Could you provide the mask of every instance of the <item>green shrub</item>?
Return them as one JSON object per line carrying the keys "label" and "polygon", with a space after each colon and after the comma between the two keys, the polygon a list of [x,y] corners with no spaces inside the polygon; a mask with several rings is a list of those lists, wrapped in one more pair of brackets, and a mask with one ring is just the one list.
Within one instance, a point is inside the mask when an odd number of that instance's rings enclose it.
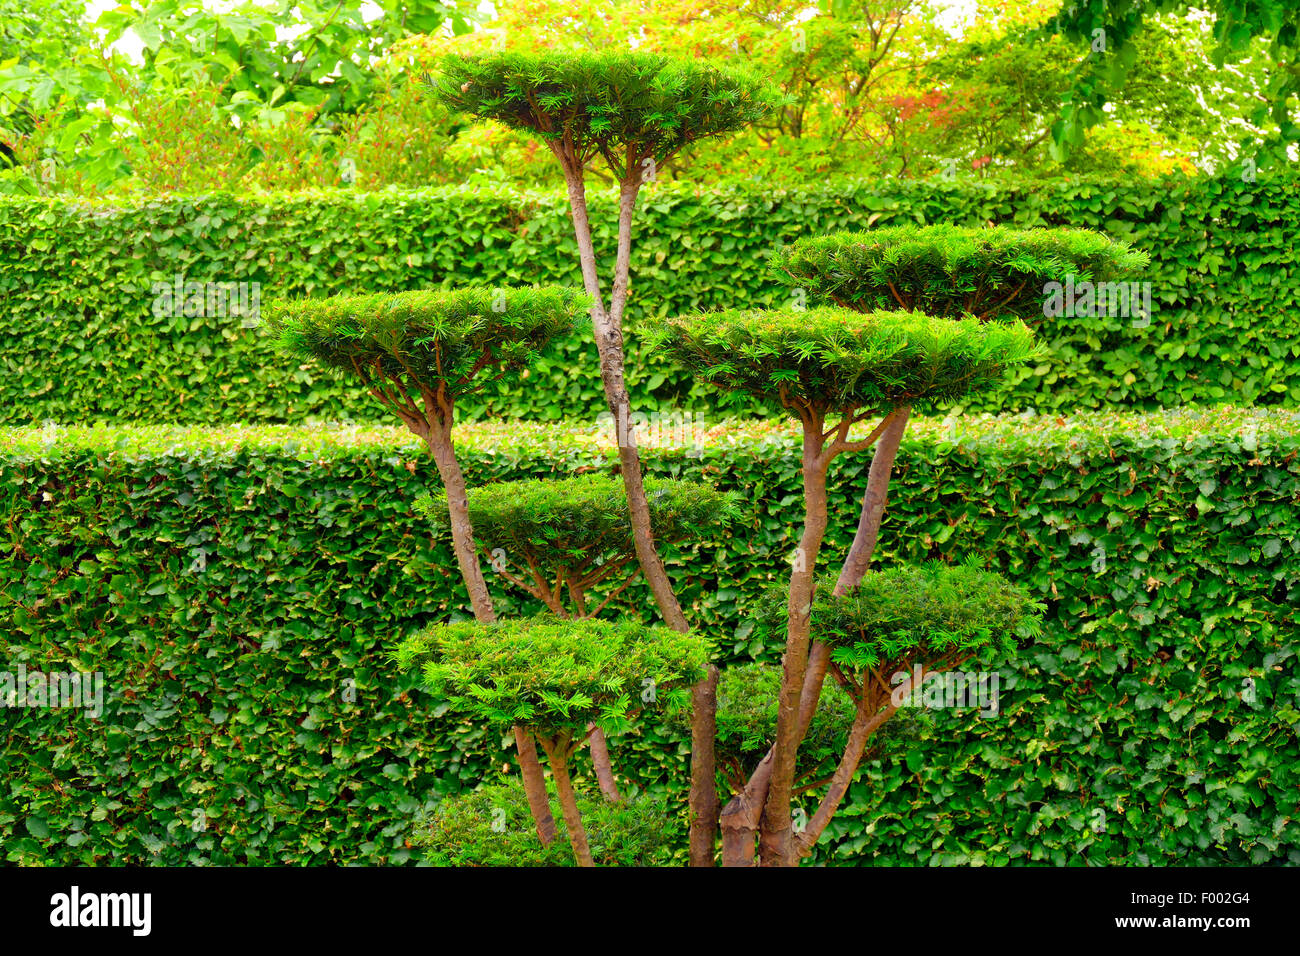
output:
{"label": "green shrub", "polygon": [[584,730],[592,721],[608,732],[621,733],[645,702],[669,701],[702,675],[709,658],[708,643],[698,635],[632,621],[613,622],[595,619],[561,620],[548,616],[501,619],[492,624],[465,622],[432,625],[404,640],[395,655],[399,668],[419,668],[428,691],[463,717],[491,724],[518,724],[547,734],[562,730]]}
{"label": "green shrub", "polygon": [[[188,865],[398,863],[422,858],[404,843],[420,810],[500,772],[504,741],[433,703],[415,675],[396,670],[386,655],[414,623],[466,615],[448,542],[432,540],[411,506],[438,483],[418,441],[399,428],[226,428],[0,429],[0,641],[7,670],[102,671],[106,697],[99,721],[72,709],[0,708],[0,853],[8,862]],[[919,743],[868,765],[834,821],[817,859],[836,864],[1300,865],[1300,667],[1294,642],[1300,589],[1300,413],[1225,409],[916,420],[905,438],[878,551],[881,567],[979,554],[1047,606],[1043,632],[1004,667],[999,717],[935,710]],[[748,612],[765,587],[787,575],[801,477],[793,424],[731,424],[705,435],[699,450],[644,447],[647,469],[742,494],[748,515],[699,547],[714,558],[671,569],[694,624],[717,643],[720,664],[778,660]],[[457,449],[474,483],[612,471],[612,452],[583,427],[493,422],[461,428]],[[680,802],[687,741],[651,717],[614,741],[620,779]],[[832,501],[857,504],[867,462],[848,456],[830,468]],[[653,616],[643,585],[635,584],[624,615]],[[535,613],[539,603],[498,594],[503,614]],[[836,527],[826,553],[843,553],[850,529]]]}
{"label": "green shrub", "polygon": [[741,129],[764,117],[780,100],[761,79],[745,70],[654,54],[620,52],[504,53],[446,57],[432,89],[447,107],[532,133],[545,141],[564,144],[584,161],[603,156],[622,179],[630,160],[639,163],[645,157],[661,163],[692,141]]}
{"label": "green shrub", "polygon": [[[631,531],[628,523],[626,491],[622,481],[610,475],[588,474],[561,479],[494,482],[469,489],[469,512],[477,541],[487,550],[502,548],[510,562],[539,567],[553,574],[557,569],[582,567],[600,560],[606,565],[622,564],[635,557]],[[646,485],[653,535],[662,544],[706,539],[740,514],[738,494],[722,493],[705,484],[674,479],[648,479]],[[448,522],[445,490],[416,500],[414,508],[442,532]]]}
{"label": "green shrub", "polygon": [[[576,864],[570,844],[561,838],[544,847],[537,836],[520,779],[513,776],[445,799],[415,829],[410,842],[425,850],[425,860],[437,866],[532,867],[571,867]],[[677,815],[669,810],[663,799],[644,794],[633,794],[620,803],[607,802],[598,795],[577,794],[596,865],[630,867],[683,865],[686,830]],[[561,815],[552,789],[553,814],[557,820]]]}
{"label": "green shrub", "polygon": [[[563,194],[515,194],[501,188],[461,187],[361,194],[344,191],[256,199],[221,195],[100,205],[45,198],[0,198],[0,311],[7,339],[0,365],[0,424],[113,421],[199,423],[386,420],[359,386],[311,368],[287,369],[271,335],[228,313],[155,309],[156,289],[177,282],[260,285],[262,299],[540,282],[579,287],[572,222]],[[915,222],[1087,227],[1150,252],[1155,311],[1147,327],[1114,317],[1045,318],[1035,329],[1048,354],[1010,373],[1005,393],[968,400],[974,410],[1033,408],[1069,412],[1099,406],[1153,409],[1189,403],[1300,403],[1294,364],[1300,356],[1300,280],[1289,265],[1292,224],[1300,215],[1298,177],[1279,169],[1249,185],[1236,176],[1143,182],[1098,180],[1025,183],[841,181],[775,191],[768,183],[734,183],[706,189],[663,181],[644,190],[636,217],[627,352],[634,409],[678,408],[750,416],[762,406],[743,392],[721,396],[643,347],[639,328],[694,309],[788,306],[791,293],[768,272],[767,254],[802,237]],[[601,384],[571,370],[595,367],[595,344],[584,328],[550,343],[526,375],[501,377],[459,403],[462,420],[488,415],[555,421],[592,418],[606,407]],[[590,196],[596,249],[613,248],[616,196]]]}
{"label": "green shrub", "polygon": [[454,397],[480,389],[479,373],[486,367],[504,371],[520,369],[555,337],[569,331],[591,303],[580,291],[552,287],[410,291],[391,294],[345,295],[272,304],[266,322],[286,352],[359,377],[368,388],[382,392],[389,381]]}
{"label": "green shrub", "polygon": [[818,588],[814,603],[813,636],[834,647],[833,660],[876,666],[905,657],[925,659],[985,649],[1005,655],[1012,653],[1017,639],[1030,639],[1041,633],[1041,615],[1046,606],[1032,600],[1021,588],[972,562],[953,565],[932,562],[917,566],[895,566],[868,572],[854,590],[843,596],[834,595],[831,579]]}

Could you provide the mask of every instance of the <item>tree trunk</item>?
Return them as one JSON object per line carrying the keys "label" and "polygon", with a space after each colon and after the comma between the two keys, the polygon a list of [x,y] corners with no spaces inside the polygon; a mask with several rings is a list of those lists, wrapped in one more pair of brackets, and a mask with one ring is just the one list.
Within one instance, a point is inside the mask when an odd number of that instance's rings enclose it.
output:
{"label": "tree trunk", "polygon": [[714,746],[716,739],[716,700],[719,672],[716,666],[709,665],[707,677],[692,688],[692,703],[693,711],[692,728],[690,803],[690,865],[694,867],[713,867],[719,806],[716,788],[716,759]]}
{"label": "tree trunk", "polygon": [[539,737],[547,754],[573,852],[580,867],[595,867],[588,839],[577,804],[567,764],[568,735],[562,735],[553,741],[543,737]]}
{"label": "tree trunk", "polygon": [[622,798],[614,777],[606,738],[602,731],[593,724],[589,724],[589,748],[595,774],[601,791],[605,799],[610,802],[621,802]]}
{"label": "tree trunk", "polygon": [[525,793],[539,839],[544,846],[549,845],[556,838],[558,830],[551,811],[543,772],[532,735],[522,725],[514,725],[513,730]]}
{"label": "tree trunk", "polygon": [[[491,597],[483,576],[468,510],[467,487],[450,438],[450,414],[446,422],[433,422],[425,439],[434,459],[446,492],[454,551],[470,597],[476,620],[485,624],[494,622],[496,617]],[[513,728],[522,779],[539,838],[545,846],[555,839],[557,830],[546,793],[544,774],[531,737],[524,728],[517,725]]]}
{"label": "tree trunk", "polygon": [[882,433],[875,447],[858,526],[855,537],[844,563],[835,588],[835,595],[846,594],[860,583],[870,564],[876,546],[886,504],[891,472],[901,440],[906,429],[911,410],[909,406],[902,406],[891,413],[891,420]]}
{"label": "tree trunk", "polygon": [[[565,175],[585,290],[593,301],[592,318],[607,406],[614,419],[621,473],[627,496],[636,556],[664,623],[676,630],[685,632],[690,628],[674,592],[654,543],[625,377],[622,320],[628,299],[632,218],[640,183],[640,166],[629,161],[628,178],[621,184],[617,256],[609,311],[605,311],[592,240],[581,165],[557,149]],[[710,696],[693,688],[692,743],[692,766],[701,766],[701,773],[692,772],[692,847],[708,844],[710,860],[716,831],[715,739],[704,731],[715,719],[709,707]]]}
{"label": "tree trunk", "polygon": [[783,866],[792,863],[792,824],[790,807],[799,739],[802,694],[809,663],[811,609],[817,559],[827,526],[826,464],[823,460],[822,422],[815,417],[804,421],[803,472],[805,508],[804,527],[791,576],[787,618],[787,640],[783,663],[783,677],[769,783],[760,832],[760,863],[769,866]]}

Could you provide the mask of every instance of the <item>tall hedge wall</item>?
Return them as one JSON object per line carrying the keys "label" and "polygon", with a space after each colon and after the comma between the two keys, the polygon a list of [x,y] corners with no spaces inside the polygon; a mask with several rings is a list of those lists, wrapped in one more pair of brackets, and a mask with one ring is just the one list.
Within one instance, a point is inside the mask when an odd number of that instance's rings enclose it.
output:
{"label": "tall hedge wall", "polygon": [[[0,431],[0,625],[7,671],[104,671],[109,692],[101,720],[66,710],[0,709],[0,846],[7,861],[189,863],[405,862],[411,817],[439,794],[474,785],[503,760],[499,741],[458,724],[386,660],[397,637],[423,622],[465,612],[446,543],[434,544],[411,508],[433,473],[415,445],[393,430],[244,428],[9,429]],[[1300,583],[1300,412],[1220,409],[1204,412],[920,421],[904,446],[882,540],[883,561],[979,553],[1049,602],[1049,628],[1007,671],[1000,717],[938,711],[933,733],[898,760],[869,766],[834,825],[825,857],[848,863],[1300,863],[1300,677],[1296,612]],[[798,509],[798,451],[784,427],[733,424],[717,428],[698,450],[644,448],[650,472],[700,476],[741,493],[754,509],[742,527],[671,563],[682,594],[727,659],[772,655],[746,624],[744,604],[787,565]],[[612,449],[584,428],[478,426],[465,429],[460,446],[471,483],[611,467]],[[614,742],[620,764],[649,787],[682,783],[685,743],[649,722],[639,738]],[[847,547],[867,462],[844,459],[832,476],[837,522],[827,556]]]}
{"label": "tall hedge wall", "polygon": [[[169,314],[163,290],[176,282],[259,283],[261,298],[475,283],[579,282],[574,241],[562,198],[465,187],[413,192],[337,192],[269,200],[215,196],[118,206],[89,206],[44,199],[0,199],[0,316],[6,344],[0,356],[0,424],[110,420],[163,423],[296,422],[312,418],[374,420],[370,405],[317,371],[289,363],[237,315]],[[1048,361],[1024,371],[1009,396],[986,409],[1167,408],[1184,402],[1294,405],[1300,398],[1300,383],[1286,367],[1300,356],[1300,271],[1293,224],[1300,216],[1300,178],[1277,173],[1249,185],[1237,179],[1027,184],[840,182],[787,192],[752,182],[702,191],[667,183],[646,194],[638,217],[631,315],[642,321],[688,310],[785,301],[786,293],[765,275],[765,254],[780,242],[824,231],[903,221],[1089,226],[1131,240],[1151,254],[1154,316],[1145,329],[1124,318],[1048,318],[1040,328],[1053,353]],[[558,343],[531,377],[504,381],[465,412],[479,414],[488,406],[507,417],[557,420],[592,417],[603,405],[594,369],[595,348],[585,333]],[[637,354],[629,380],[639,408],[678,403],[701,414],[719,400],[670,367]],[[613,198],[594,200],[598,246],[612,250]],[[753,409],[734,395],[721,407],[737,415]]]}

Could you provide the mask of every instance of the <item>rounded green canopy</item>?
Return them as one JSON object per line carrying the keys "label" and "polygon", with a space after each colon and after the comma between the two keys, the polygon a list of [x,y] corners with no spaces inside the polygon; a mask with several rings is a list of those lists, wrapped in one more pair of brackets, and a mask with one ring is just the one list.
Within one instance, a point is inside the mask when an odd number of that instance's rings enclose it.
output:
{"label": "rounded green canopy", "polygon": [[1032,321],[1042,318],[1047,283],[1095,282],[1138,278],[1150,259],[1129,244],[1083,228],[1049,228],[971,227],[911,224],[801,239],[776,252],[769,265],[780,282],[806,290],[811,297],[861,311],[908,309],[943,316],[975,315],[982,320],[1017,318]]}

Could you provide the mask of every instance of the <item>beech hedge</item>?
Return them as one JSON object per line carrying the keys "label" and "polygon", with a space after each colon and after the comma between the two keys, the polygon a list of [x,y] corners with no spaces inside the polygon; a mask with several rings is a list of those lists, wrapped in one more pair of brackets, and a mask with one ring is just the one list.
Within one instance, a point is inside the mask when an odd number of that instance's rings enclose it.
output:
{"label": "beech hedge", "polygon": [[[412,507],[437,481],[414,438],[390,427],[128,427],[0,429],[0,631],[4,644],[0,697],[18,676],[102,673],[104,709],[14,705],[0,710],[0,851],[7,863],[413,863],[412,827],[440,798],[501,774],[504,741],[437,705],[389,660],[399,641],[422,624],[470,616],[450,552]],[[920,419],[904,440],[882,534],[880,561],[961,561],[974,553],[1047,606],[1044,632],[1002,670],[998,716],[937,709],[901,755],[869,761],[818,852],[822,861],[849,864],[1300,864],[1300,677],[1296,609],[1300,596],[1300,411],[1221,408],[1174,412]],[[780,651],[756,634],[747,610],[788,566],[800,501],[796,436],[788,424],[723,423],[689,446],[643,447],[648,474],[702,480],[741,495],[748,511],[726,531],[665,557],[693,621],[716,642],[719,660],[774,662]],[[461,428],[459,449],[470,484],[612,470],[616,449],[593,425],[477,425]],[[687,742],[678,728],[650,720],[611,742],[617,769],[632,782],[681,806]],[[868,459],[843,455],[830,474],[835,525],[824,553],[831,562],[848,547]],[[505,614],[541,610],[513,589],[495,588]],[[639,583],[620,614],[649,616],[653,606]]]}
{"label": "beech hedge", "polygon": [[[273,299],[473,285],[553,283],[582,287],[565,197],[467,186],[416,191],[331,192],[267,198],[215,195],[115,204],[36,198],[0,198],[0,316],[7,344],[0,358],[0,425],[108,421],[199,423],[380,420],[383,412],[351,385],[279,355],[255,316],[259,303]],[[913,222],[1088,227],[1128,241],[1151,256],[1151,267],[1133,281],[1150,281],[1150,319],[1062,314],[1043,319],[1037,330],[1050,355],[1016,373],[1014,388],[973,407],[987,411],[1125,407],[1148,410],[1187,403],[1298,404],[1300,383],[1287,369],[1300,355],[1300,272],[1294,268],[1293,224],[1300,215],[1300,175],[1269,171],[1250,184],[1237,178],[1027,183],[848,181],[779,190],[757,181],[702,188],[664,181],[646,188],[637,214],[629,336],[629,384],[637,409],[681,406],[750,416],[758,409],[746,395],[718,397],[662,358],[646,354],[636,328],[697,309],[788,306],[792,295],[767,269],[768,254],[799,237]],[[528,376],[508,376],[459,411],[463,415],[554,420],[589,419],[604,408],[589,327],[555,342]],[[598,249],[613,249],[614,196],[591,196]]]}

